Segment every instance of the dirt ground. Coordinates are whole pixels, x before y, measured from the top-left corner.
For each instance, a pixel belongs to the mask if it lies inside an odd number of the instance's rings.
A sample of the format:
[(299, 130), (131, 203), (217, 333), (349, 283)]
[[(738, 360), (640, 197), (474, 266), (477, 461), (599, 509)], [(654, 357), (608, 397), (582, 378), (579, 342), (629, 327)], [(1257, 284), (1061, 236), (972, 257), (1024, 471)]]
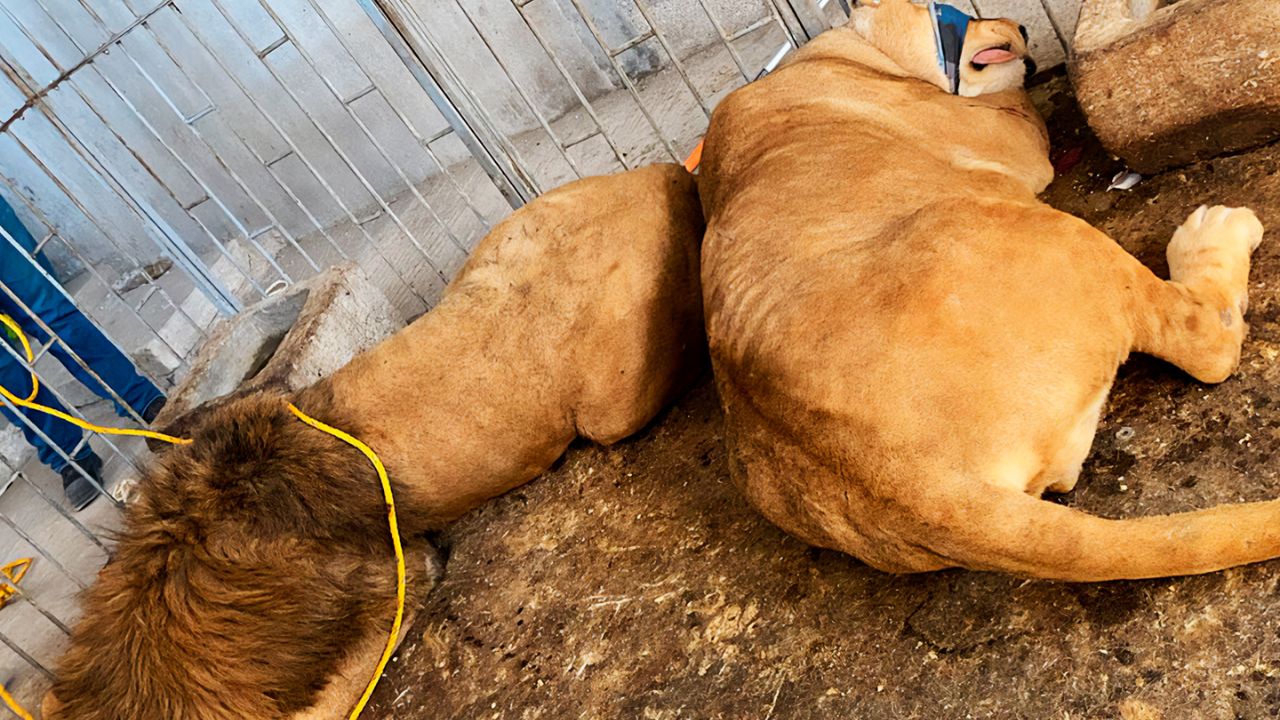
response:
[[(866, 718), (1122, 718), (1126, 720), (1267, 718), (1280, 713), (1280, 561), (1185, 579), (1081, 585), (1056, 584), (960, 570), (906, 577), (885, 575), (836, 552), (813, 550), (781, 533), (750, 509), (728, 480), (717, 399), (707, 379), (642, 435), (611, 449), (576, 446), (555, 471), (469, 515), (436, 540), (449, 557), (444, 581), (433, 593), (381, 686), (370, 718)], [(1121, 371), (1079, 488), (1059, 501), (1107, 516), (1139, 516), (1280, 496), (1273, 455), (1280, 449), (1280, 292), (1280, 237), (1268, 237), (1255, 257), (1249, 318), (1252, 328), (1238, 376), (1210, 388), (1157, 361), (1136, 356)], [(1102, 228), (1159, 273), (1165, 272), (1163, 249), (1174, 228), (1201, 202), (1252, 206), (1271, 227), (1280, 227), (1280, 147), (1273, 146), (1149, 178), (1128, 192), (1104, 192), (1118, 166), (1088, 133), (1061, 79), (1038, 91), (1053, 128), (1055, 159), (1064, 172), (1046, 194), (1047, 201)]]

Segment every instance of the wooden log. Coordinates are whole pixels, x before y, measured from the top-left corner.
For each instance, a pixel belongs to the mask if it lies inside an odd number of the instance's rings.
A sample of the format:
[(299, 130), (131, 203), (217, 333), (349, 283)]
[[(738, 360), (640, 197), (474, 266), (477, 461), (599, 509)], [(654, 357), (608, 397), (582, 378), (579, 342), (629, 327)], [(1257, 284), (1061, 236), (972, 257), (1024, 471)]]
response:
[(1139, 172), (1150, 173), (1270, 142), (1280, 137), (1280, 3), (1275, 0), (1182, 0), (1158, 9), (1156, 0), (1086, 0), (1082, 8), (1069, 69), (1078, 100), (1091, 126), (1105, 146)]

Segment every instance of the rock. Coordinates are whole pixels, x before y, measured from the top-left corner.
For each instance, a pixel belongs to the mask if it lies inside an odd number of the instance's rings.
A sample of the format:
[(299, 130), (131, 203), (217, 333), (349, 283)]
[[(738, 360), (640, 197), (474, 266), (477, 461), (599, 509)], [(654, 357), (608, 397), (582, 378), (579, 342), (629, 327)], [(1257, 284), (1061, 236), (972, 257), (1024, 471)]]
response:
[(1092, 128), (1108, 149), (1126, 161), (1132, 169), (1147, 174), (1259, 145), (1280, 138), (1280, 33), (1280, 4), (1270, 0), (1182, 0), (1157, 10), (1155, 0), (1086, 0), (1082, 8), (1069, 70), (1078, 99)]
[(338, 266), (256, 303), (239, 314), (220, 321), (194, 359), (184, 380), (170, 393), (168, 403), (152, 425), (158, 428), (172, 427), (179, 417), (201, 405), (240, 389), (269, 386), (285, 390), (298, 390), (337, 370), (359, 353), (399, 330), (405, 324), (385, 296), (357, 265)]

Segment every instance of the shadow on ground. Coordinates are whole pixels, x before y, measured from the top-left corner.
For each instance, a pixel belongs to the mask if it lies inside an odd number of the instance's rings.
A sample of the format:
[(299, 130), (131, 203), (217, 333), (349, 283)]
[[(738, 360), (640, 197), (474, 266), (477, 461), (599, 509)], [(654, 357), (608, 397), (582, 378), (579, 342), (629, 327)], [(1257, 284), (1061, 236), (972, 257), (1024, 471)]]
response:
[[(450, 554), (445, 581), (435, 590), (381, 688), (371, 717), (424, 718), (1118, 718), (1129, 720), (1275, 717), (1280, 710), (1280, 561), (1185, 579), (1069, 586), (959, 570), (907, 577), (884, 575), (840, 554), (808, 548), (775, 529), (751, 510), (728, 481), (717, 399), (705, 381), (641, 437), (611, 449), (577, 447), (556, 471), (466, 517), (439, 540)], [(1273, 455), (1280, 447), (1280, 292), (1280, 237), (1268, 237), (1254, 259), (1250, 337), (1239, 374), (1218, 388), (1199, 385), (1172, 367), (1138, 356), (1122, 369), (1079, 489), (1059, 501), (1107, 516), (1135, 516), (1280, 496)], [(1045, 199), (1101, 227), (1159, 273), (1164, 273), (1163, 249), (1174, 228), (1201, 202), (1252, 206), (1268, 226), (1280, 228), (1280, 147), (1273, 146), (1154, 177), (1125, 193), (1104, 192), (1118, 165), (1092, 140), (1060, 79), (1038, 93), (1052, 120), (1056, 160), (1065, 170)]]

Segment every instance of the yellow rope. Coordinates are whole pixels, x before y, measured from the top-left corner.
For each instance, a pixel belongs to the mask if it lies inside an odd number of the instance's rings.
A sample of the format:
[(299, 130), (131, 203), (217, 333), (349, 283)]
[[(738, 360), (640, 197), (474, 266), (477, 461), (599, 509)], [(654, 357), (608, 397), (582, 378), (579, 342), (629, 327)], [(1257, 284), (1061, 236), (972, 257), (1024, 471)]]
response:
[(16, 715), (23, 720), (34, 720), (34, 717), (16, 701), (3, 685), (0, 685), (0, 697), (8, 708)]
[[(349, 716), (349, 720), (356, 720), (368, 703), (395, 648), (403, 620), (406, 595), (406, 564), (399, 532), (393, 493), (387, 472), (379, 457), (369, 446), (345, 432), (310, 417), (291, 403), (287, 406), (301, 421), (358, 449), (370, 460), (378, 474), (388, 512), (388, 523), (396, 560), (397, 604), (393, 625), (385, 648), (373, 675), (364, 692)], [(179, 445), (192, 444), (192, 440), (146, 430), (112, 428), (92, 424), (52, 408), (33, 402), (39, 388), (38, 379), (33, 370), (31, 374), (32, 389), (27, 398), (19, 398), (0, 385), (0, 393), (16, 405), (48, 414), (90, 431), (102, 434), (139, 436)], [(34, 355), (24, 332), (10, 316), (0, 313), (0, 321), (14, 333), (22, 344), (28, 363), (34, 363)], [(0, 684), (0, 699), (17, 715), (24, 720), (34, 720), (30, 714)], [(31, 560), (25, 559), (11, 563), (0, 570), (15, 583), (20, 580)], [(1, 608), (13, 590), (5, 585), (0, 596)], [(17, 577), (10, 576), (10, 570), (20, 565)]]
[[(25, 575), (33, 561), (33, 558), (24, 558), (10, 562), (0, 568), (0, 572), (9, 583), (0, 586), (0, 608), (4, 607), (16, 592), (15, 588)], [(0, 700), (16, 715), (24, 720), (35, 720), (13, 697), (4, 686), (0, 684)]]
[[(190, 444), (191, 440), (172, 436), (148, 430), (136, 429), (114, 428), (96, 425), (70, 415), (64, 412), (33, 402), (39, 390), (39, 381), (33, 370), (31, 374), (32, 390), (26, 398), (19, 397), (0, 385), (0, 394), (15, 405), (51, 415), (86, 430), (100, 434), (134, 436), (149, 438), (173, 444), (183, 445)], [(0, 321), (15, 334), (22, 344), (28, 363), (34, 363), (34, 354), (25, 334), (15, 321), (7, 315), (0, 313)]]
[(10, 562), (0, 568), (0, 572), (9, 583), (0, 584), (0, 608), (4, 608), (16, 593), (16, 587), (25, 575), (33, 560), (32, 558), (24, 558)]
[(376, 453), (359, 439), (308, 416), (291, 403), (288, 407), (300, 420), (357, 448), (368, 458), (375, 468), (380, 479), (388, 514), (388, 522), (396, 558), (397, 602), (395, 617), (388, 640), (374, 673), (363, 694), (349, 716), (350, 720), (357, 719), (369, 700), (395, 648), (403, 618), (406, 590), (406, 566), (398, 526), (393, 494), (388, 475), (384, 466)]

